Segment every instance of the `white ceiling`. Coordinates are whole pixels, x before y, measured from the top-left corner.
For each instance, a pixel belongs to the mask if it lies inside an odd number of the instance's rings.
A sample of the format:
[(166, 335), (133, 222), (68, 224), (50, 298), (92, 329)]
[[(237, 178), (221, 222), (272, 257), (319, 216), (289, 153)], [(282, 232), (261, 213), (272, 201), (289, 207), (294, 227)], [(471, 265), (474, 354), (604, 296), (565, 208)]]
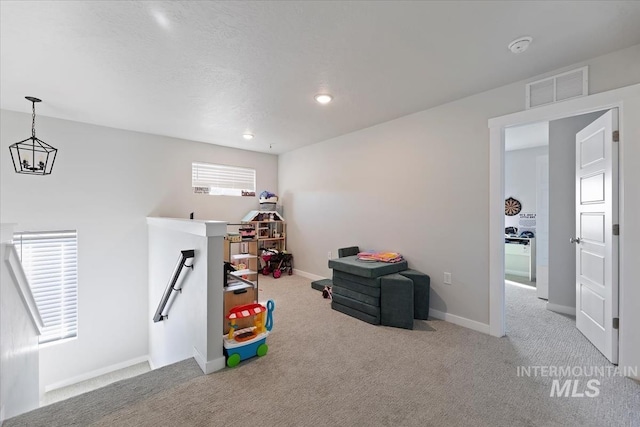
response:
[[(519, 1), (423, 2), (247, 2), (1, 1), (0, 68), (1, 108), (29, 113), (30, 105), (23, 96), (36, 96), (43, 99), (36, 112), (42, 115), (265, 152), (281, 153), (610, 52), (640, 43), (640, 1), (528, 2)], [(516, 56), (507, 51), (507, 43), (521, 35), (531, 35), (535, 40), (527, 52)], [(324, 107), (315, 103), (313, 95), (326, 90), (335, 96), (334, 102)], [(247, 130), (257, 135), (248, 143), (240, 135)]]
[(505, 150), (510, 151), (548, 145), (549, 143), (549, 122), (541, 122), (537, 123), (511, 127), (505, 129)]

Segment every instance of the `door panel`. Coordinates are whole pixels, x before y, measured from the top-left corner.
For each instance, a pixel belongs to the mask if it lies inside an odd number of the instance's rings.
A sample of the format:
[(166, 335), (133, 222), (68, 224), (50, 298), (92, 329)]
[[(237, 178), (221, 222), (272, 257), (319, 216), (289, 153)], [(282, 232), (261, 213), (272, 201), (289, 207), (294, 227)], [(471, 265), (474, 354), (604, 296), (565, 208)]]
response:
[(618, 330), (613, 328), (613, 319), (618, 317), (618, 236), (613, 236), (613, 225), (618, 223), (618, 143), (613, 141), (613, 133), (617, 128), (617, 109), (612, 109), (597, 119), (576, 135), (576, 316), (576, 326), (611, 362), (618, 363)]
[(605, 156), (604, 149), (604, 134), (601, 132), (597, 132), (597, 133), (586, 139), (582, 142), (581, 167), (585, 167), (600, 160), (604, 160)]
[(582, 213), (580, 221), (580, 234), (583, 239), (598, 243), (604, 243), (604, 213)]
[(581, 197), (580, 202), (584, 204), (585, 203), (589, 203), (600, 202), (604, 201), (604, 174), (599, 174), (585, 178), (581, 178), (580, 191), (580, 195)]
[(599, 326), (604, 330), (604, 318), (605, 314), (604, 305), (604, 299), (599, 295), (594, 292), (587, 287), (583, 286), (581, 294), (581, 300), (582, 312), (588, 316)]
[(580, 256), (581, 274), (581, 278), (589, 280), (594, 285), (604, 286), (605, 279), (604, 278), (604, 257), (582, 250)]

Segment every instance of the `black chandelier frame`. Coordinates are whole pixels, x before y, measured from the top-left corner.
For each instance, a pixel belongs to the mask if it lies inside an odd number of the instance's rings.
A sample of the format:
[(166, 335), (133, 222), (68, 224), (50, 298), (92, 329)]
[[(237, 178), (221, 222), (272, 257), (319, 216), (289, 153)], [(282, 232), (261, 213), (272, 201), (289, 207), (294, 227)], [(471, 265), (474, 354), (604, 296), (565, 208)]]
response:
[(36, 175), (47, 175), (51, 174), (58, 150), (49, 144), (36, 137), (35, 126), (35, 103), (42, 102), (38, 98), (27, 96), (26, 99), (32, 102), (32, 135), (24, 140), (14, 143), (9, 147), (15, 171), (17, 173)]

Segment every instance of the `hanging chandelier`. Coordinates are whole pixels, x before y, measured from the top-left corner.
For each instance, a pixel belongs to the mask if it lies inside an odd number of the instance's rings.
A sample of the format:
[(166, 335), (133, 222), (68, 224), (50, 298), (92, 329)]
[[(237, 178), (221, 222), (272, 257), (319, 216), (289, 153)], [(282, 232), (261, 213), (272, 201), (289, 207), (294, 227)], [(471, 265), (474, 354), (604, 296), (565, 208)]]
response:
[(53, 166), (57, 153), (57, 149), (37, 138), (35, 130), (35, 103), (42, 101), (38, 98), (27, 96), (26, 99), (32, 103), (32, 134), (29, 138), (13, 144), (9, 147), (13, 163), (16, 173), (30, 174), (35, 175), (46, 175), (51, 174)]

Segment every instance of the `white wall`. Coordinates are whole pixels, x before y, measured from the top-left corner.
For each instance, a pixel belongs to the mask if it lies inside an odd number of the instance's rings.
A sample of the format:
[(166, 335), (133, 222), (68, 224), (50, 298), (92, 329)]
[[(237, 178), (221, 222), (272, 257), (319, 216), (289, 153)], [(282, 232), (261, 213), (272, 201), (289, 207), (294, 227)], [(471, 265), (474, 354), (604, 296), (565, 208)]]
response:
[(26, 307), (12, 278), (5, 262), (5, 257), (8, 247), (4, 239), (0, 244), (0, 424), (6, 419), (37, 408), (39, 403), (39, 385), (38, 378), (39, 368), (38, 345), (38, 334)]
[(576, 295), (575, 245), (568, 242), (571, 237), (576, 237), (575, 206), (576, 202), (575, 189), (575, 171), (576, 133), (598, 118), (603, 111), (549, 122), (549, 180), (550, 184), (549, 201), (549, 287), (548, 302), (553, 305), (575, 309)]
[[(151, 218), (149, 225), (149, 313), (148, 317), (149, 331), (149, 357), (152, 368), (157, 368), (195, 356), (197, 361), (206, 374), (225, 367), (225, 362), (222, 349), (223, 319), (223, 236), (226, 232), (226, 225), (222, 223), (209, 226), (212, 232), (200, 233), (205, 230), (205, 225), (197, 221), (190, 222), (186, 227), (175, 220)], [(181, 250), (195, 249), (195, 258), (186, 261), (187, 265), (194, 265), (192, 269), (184, 268), (176, 285), (182, 292), (173, 292), (163, 312), (169, 317), (159, 322), (153, 322), (153, 317), (178, 261)]]
[[(279, 186), (288, 222), (288, 249), (292, 251), (297, 269), (328, 277), (332, 274), (327, 266), (327, 250), (336, 253), (338, 247), (357, 245), (363, 248), (394, 250), (403, 254), (411, 267), (429, 274), (432, 279), (431, 305), (435, 310), (462, 316), (481, 323), (488, 323), (488, 199), (488, 139), (487, 118), (520, 108), (522, 104), (516, 95), (524, 92), (520, 87), (509, 86), (398, 119), (281, 155), (279, 167)], [(443, 272), (452, 272), (453, 285), (443, 285)]]
[(212, 145), (43, 117), (37, 117), (36, 128), (39, 137), (59, 149), (53, 174), (47, 177), (20, 175), (13, 171), (8, 146), (30, 135), (31, 115), (3, 110), (0, 114), (0, 213), (3, 222), (16, 222), (20, 230), (77, 229), (79, 250), (79, 338), (43, 347), (40, 354), (41, 386), (61, 385), (71, 380), (80, 379), (111, 366), (120, 366), (128, 361), (137, 361), (148, 354), (148, 321), (147, 216), (187, 217), (193, 210), (196, 218), (237, 221), (248, 211), (258, 206), (258, 199), (193, 194), (191, 187), (191, 161), (200, 161), (250, 167), (257, 169), (257, 190), (267, 189), (277, 193), (277, 156), (251, 152)]
[[(620, 119), (621, 129), (621, 139), (619, 156), (621, 163), (619, 174), (621, 181), (622, 204), (620, 208), (620, 276), (621, 292), (619, 297), (621, 322), (620, 327), (620, 366), (632, 366), (640, 369), (640, 311), (638, 307), (640, 303), (640, 287), (637, 282), (640, 277), (640, 247), (637, 243), (640, 238), (640, 193), (637, 186), (640, 181), (640, 170), (637, 166), (640, 162), (640, 100), (640, 96), (625, 101)], [(640, 381), (640, 375), (635, 378)]]
[[(521, 213), (536, 213), (536, 171), (537, 157), (547, 155), (548, 153), (548, 145), (539, 147), (509, 151), (505, 152), (505, 198), (512, 197), (520, 201), (522, 208)], [(518, 227), (520, 232), (519, 219), (519, 215), (513, 216), (505, 216), (505, 227), (512, 226)]]
[[(549, 182), (549, 154), (536, 158), (536, 297), (543, 299), (548, 299), (548, 271), (549, 249), (549, 193), (550, 189)], [(548, 122), (547, 124), (547, 139), (548, 137)]]
[[(519, 82), (296, 150), (279, 156), (279, 187), (288, 223), (288, 247), (295, 256), (296, 268), (311, 273), (330, 277), (326, 257), (327, 251), (354, 244), (367, 248), (394, 249), (404, 254), (412, 267), (423, 271), (432, 277), (431, 306), (435, 309), (486, 324), (489, 320), (489, 256), (488, 219), (489, 143), (488, 119), (524, 109), (524, 82)], [(590, 65), (590, 92), (595, 93), (640, 82), (640, 44), (636, 46), (569, 67)], [(631, 151), (630, 163), (640, 162), (640, 150), (636, 146)], [(453, 273), (453, 285), (443, 285), (444, 271)]]
[[(151, 367), (155, 369), (193, 356), (193, 350), (196, 338), (195, 322), (203, 311), (199, 304), (203, 293), (202, 287), (206, 285), (207, 275), (207, 238), (198, 235), (163, 229), (149, 225), (149, 308), (148, 312), (149, 336), (149, 355)], [(155, 312), (175, 267), (181, 250), (195, 249), (197, 255), (186, 263), (194, 263), (194, 269), (183, 269), (177, 287), (184, 290), (180, 293), (174, 292), (165, 311), (169, 315), (168, 319), (155, 323), (152, 318)], [(206, 316), (200, 321), (206, 323)]]

